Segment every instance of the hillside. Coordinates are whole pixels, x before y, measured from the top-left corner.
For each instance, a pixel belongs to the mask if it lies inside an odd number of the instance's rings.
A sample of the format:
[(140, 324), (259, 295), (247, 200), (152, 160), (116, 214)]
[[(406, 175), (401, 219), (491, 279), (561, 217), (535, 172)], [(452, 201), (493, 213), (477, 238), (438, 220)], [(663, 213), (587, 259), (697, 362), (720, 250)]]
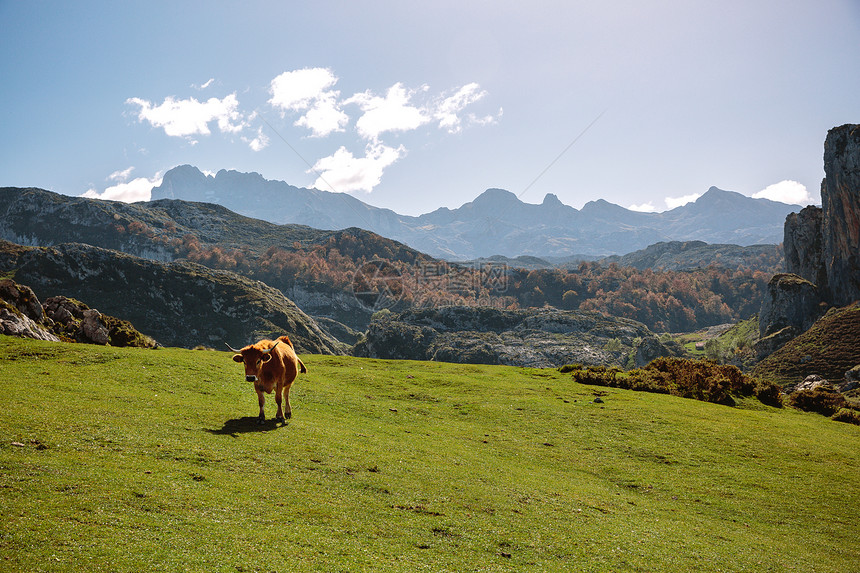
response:
[[(300, 225), (278, 225), (242, 216), (219, 205), (169, 200), (130, 204), (65, 196), (38, 188), (0, 188), (0, 240), (31, 246), (51, 246), (66, 243), (84, 243), (158, 261), (168, 262), (185, 259), (217, 269), (234, 271), (279, 289), (309, 314), (336, 320), (356, 329), (365, 327), (372, 311), (359, 303), (352, 294), (352, 276), (365, 260), (383, 259), (397, 266), (400, 272), (434, 262), (431, 258), (401, 244), (357, 228), (334, 231), (323, 231)], [(338, 255), (329, 256), (333, 249)]]
[(161, 186), (152, 189), (152, 199), (169, 198), (220, 203), (242, 214), (279, 223), (295, 223), (330, 229), (359, 227), (398, 241), (434, 257), (455, 261), (472, 260), (493, 255), (551, 257), (622, 255), (661, 241), (700, 241), (743, 245), (775, 244), (781, 241), (783, 222), (794, 206), (762, 199), (752, 199), (737, 193), (712, 187), (695, 202), (661, 213), (638, 213), (602, 200), (589, 202), (581, 210), (565, 205), (554, 194), (548, 194), (540, 204), (525, 203), (512, 193), (501, 189), (489, 189), (456, 209), (442, 208), (416, 217), (403, 215), (368, 205), (348, 195), (294, 187), (284, 182), (267, 180), (259, 174), (222, 170), (215, 175), (206, 175), (191, 165), (181, 165), (165, 173)]
[(843, 379), (847, 371), (860, 363), (860, 302), (846, 307), (832, 309), (803, 333), (788, 342), (759, 363), (755, 368), (754, 373), (759, 376), (765, 376), (786, 385), (798, 383), (811, 374), (816, 374), (837, 383)]
[(414, 250), (358, 229), (324, 231), (302, 225), (279, 225), (241, 215), (217, 204), (168, 200), (134, 203), (127, 203), (66, 196), (42, 189), (5, 187), (0, 189), (0, 239), (24, 245), (43, 246), (75, 242), (85, 243), (148, 258), (170, 261), (183, 256), (192, 247), (202, 248), (217, 245), (223, 249), (238, 248), (259, 256), (273, 247), (306, 248), (338, 241), (346, 234), (357, 234), (363, 238), (363, 255), (369, 258), (378, 255), (409, 262), (428, 257)]
[(169, 346), (193, 347), (199, 345), (222, 346), (225, 342), (237, 347), (267, 336), (288, 333), (302, 352), (342, 354), (346, 347), (320, 329), (316, 322), (276, 289), (227, 271), (217, 271), (191, 262), (162, 263), (92, 246), (74, 243), (41, 248), (24, 247), (0, 241), (0, 273), (13, 275), (15, 281), (30, 286), (40, 299), (59, 294), (90, 302), (102, 312), (130, 321), (142, 332)]
[(656, 243), (640, 250), (620, 256), (607, 257), (599, 261), (605, 265), (615, 263), (622, 267), (632, 267), (639, 270), (656, 269), (683, 271), (705, 268), (712, 266), (727, 268), (737, 268), (746, 267), (773, 273), (779, 272), (784, 268), (783, 250), (781, 245), (754, 245), (745, 247), (731, 244), (709, 244), (702, 241), (672, 241)]
[(565, 571), (763, 571), (854, 572), (860, 556), (856, 541), (860, 528), (851, 511), (860, 503), (860, 432), (857, 427), (785, 408), (734, 408), (661, 395), (579, 385), (557, 370), (365, 360), (345, 357), (302, 356), (310, 371), (292, 387), (293, 419), (286, 425), (255, 426), (256, 397), (228, 352), (123, 349), (26, 341), (0, 336), (0, 362), (3, 366), (0, 466), (0, 549), (0, 571), (283, 571)]
[(747, 317), (758, 310), (767, 280), (759, 267), (770, 268), (774, 261), (746, 256), (749, 267), (732, 266), (736, 260), (727, 258), (727, 266), (679, 272), (619, 270), (617, 266), (583, 262), (571, 268), (528, 271), (510, 265), (537, 262), (530, 258), (484, 260), (468, 265), (457, 265), (434, 259), (394, 241), (357, 228), (324, 232), (297, 225), (278, 225), (244, 217), (217, 205), (171, 200), (132, 204), (68, 197), (37, 189), (0, 188), (0, 235), (27, 245), (49, 246), (68, 241), (82, 242), (160, 261), (188, 260), (216, 269), (234, 272), (277, 288), (306, 312), (327, 325), (344, 342), (355, 343), (353, 331), (364, 331), (379, 304), (368, 304), (356, 293), (385, 290), (387, 280), (396, 281), (397, 295), (391, 310), (442, 306), (488, 304), (503, 308), (555, 306), (567, 310), (594, 310), (639, 321), (656, 331), (697, 329)]

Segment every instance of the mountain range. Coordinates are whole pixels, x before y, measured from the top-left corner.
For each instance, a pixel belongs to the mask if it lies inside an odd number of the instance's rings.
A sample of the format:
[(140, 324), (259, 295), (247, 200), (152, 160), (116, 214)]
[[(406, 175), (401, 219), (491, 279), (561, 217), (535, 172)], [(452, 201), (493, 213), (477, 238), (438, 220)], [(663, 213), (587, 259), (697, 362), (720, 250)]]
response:
[(712, 187), (694, 202), (662, 213), (647, 213), (632, 211), (603, 200), (591, 201), (578, 210), (562, 203), (556, 195), (548, 193), (540, 204), (525, 203), (513, 193), (500, 189), (489, 189), (457, 209), (442, 208), (416, 217), (369, 205), (350, 195), (296, 187), (281, 181), (266, 180), (260, 174), (221, 170), (215, 175), (207, 175), (192, 165), (182, 165), (165, 172), (161, 185), (152, 189), (152, 200), (171, 199), (217, 203), (243, 215), (280, 224), (294, 223), (329, 230), (357, 227), (403, 243), (428, 255), (452, 261), (460, 261), (497, 255), (512, 257), (527, 255), (555, 259), (583, 257), (589, 258), (626, 254), (659, 242), (686, 241), (742, 245), (776, 244), (782, 241), (784, 220), (797, 207), (764, 199), (752, 199), (741, 194)]

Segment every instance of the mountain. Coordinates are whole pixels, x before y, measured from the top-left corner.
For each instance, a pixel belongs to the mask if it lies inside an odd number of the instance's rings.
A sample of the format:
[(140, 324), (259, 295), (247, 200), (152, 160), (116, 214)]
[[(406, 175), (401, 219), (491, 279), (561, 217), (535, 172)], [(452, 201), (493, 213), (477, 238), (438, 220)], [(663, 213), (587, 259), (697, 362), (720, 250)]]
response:
[(658, 242), (693, 240), (741, 245), (774, 244), (781, 242), (783, 221), (792, 210), (792, 206), (763, 199), (753, 199), (737, 193), (712, 187), (696, 201), (663, 213), (639, 213), (602, 200), (589, 202), (580, 210), (564, 204), (553, 194), (547, 194), (540, 204), (525, 203), (513, 193), (500, 189), (489, 189), (457, 209), (442, 208), (416, 217), (370, 206), (349, 195), (295, 187), (283, 182), (264, 179), (260, 174), (221, 170), (215, 175), (206, 175), (191, 165), (181, 165), (167, 172), (160, 186), (152, 189), (152, 200), (165, 198), (215, 202), (244, 215), (280, 224), (301, 224), (328, 230), (358, 227), (400, 242), (435, 257), (459, 261), (499, 255), (514, 257), (524, 255), (540, 257), (596, 257), (625, 254)]
[[(225, 268), (222, 259), (226, 256), (235, 263), (226, 269), (241, 272), (279, 289), (306, 312), (318, 318), (328, 318), (363, 331), (373, 311), (362, 305), (353, 294), (349, 274), (364, 260), (384, 259), (407, 268), (419, 267), (433, 259), (404, 245), (357, 228), (334, 231), (320, 230), (301, 225), (280, 225), (240, 215), (220, 205), (167, 199), (132, 204), (67, 196), (40, 189), (0, 187), (0, 239), (22, 245), (46, 247), (68, 243), (84, 243), (166, 263), (185, 258), (197, 259), (210, 266)], [(306, 281), (294, 272), (282, 272), (286, 258), (293, 254), (305, 256), (318, 250), (324, 254), (333, 248), (342, 254), (341, 261), (330, 261), (344, 276), (337, 285), (325, 280)], [(264, 277), (247, 270), (250, 266), (271, 271)]]
[[(555, 269), (536, 257), (522, 256), (512, 259), (493, 257), (466, 265), (446, 263), (374, 233), (356, 228), (328, 232), (301, 225), (279, 225), (242, 216), (216, 204), (167, 199), (132, 204), (66, 196), (34, 188), (0, 188), (0, 238), (25, 245), (47, 247), (68, 243), (84, 243), (166, 263), (187, 259), (213, 269), (231, 271), (278, 289), (339, 341), (352, 345), (369, 324), (373, 311), (470, 304), (490, 304), (499, 308), (553, 306), (570, 310), (595, 310), (638, 320), (656, 331), (694, 329), (748, 316), (759, 308), (766, 281), (759, 271), (770, 269), (770, 259), (761, 264), (749, 256), (719, 260), (701, 255), (698, 260), (716, 263), (715, 267), (676, 274), (672, 271), (641, 275), (637, 270), (554, 258)], [(511, 193), (499, 190), (494, 193), (514, 207), (518, 200)], [(596, 201), (589, 209), (611, 211), (619, 207)], [(98, 300), (84, 299), (98, 306)]]
[(78, 243), (63, 244), (52, 247), (23, 247), (0, 240), (0, 273), (12, 273), (16, 282), (27, 285), (42, 299), (59, 293), (97, 305), (100, 311), (132, 322), (136, 328), (165, 345), (187, 347), (202, 345), (223, 348), (225, 342), (238, 347), (261, 338), (287, 333), (302, 353), (344, 354), (346, 347), (325, 333), (316, 322), (276, 289), (227, 271), (219, 271), (189, 262), (164, 263)]

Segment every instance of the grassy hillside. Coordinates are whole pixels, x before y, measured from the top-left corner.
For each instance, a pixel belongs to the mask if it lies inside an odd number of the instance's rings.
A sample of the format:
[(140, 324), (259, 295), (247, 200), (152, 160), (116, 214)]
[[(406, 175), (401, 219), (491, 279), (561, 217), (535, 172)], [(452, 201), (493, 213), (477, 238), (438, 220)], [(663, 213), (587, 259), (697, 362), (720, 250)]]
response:
[(583, 386), (555, 370), (370, 360), (331, 356), (302, 356), (310, 371), (293, 386), (293, 419), (285, 426), (255, 426), (256, 397), (228, 353), (173, 349), (143, 350), (51, 343), (0, 337), (0, 404), (0, 571), (417, 571), (855, 571), (860, 560), (856, 508), (860, 499), (860, 428), (788, 409), (777, 410), (751, 402), (742, 409), (659, 395)]

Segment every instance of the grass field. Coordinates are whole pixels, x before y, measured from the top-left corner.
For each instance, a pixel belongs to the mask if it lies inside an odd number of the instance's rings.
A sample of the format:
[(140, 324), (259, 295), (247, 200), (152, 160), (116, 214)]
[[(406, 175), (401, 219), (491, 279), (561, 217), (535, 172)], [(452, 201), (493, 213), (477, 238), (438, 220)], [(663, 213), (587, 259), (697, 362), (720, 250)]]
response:
[[(227, 352), (125, 349), (0, 338), (0, 571), (198, 571), (202, 572), (339, 571), (859, 571), (860, 427), (833, 422), (821, 416), (745, 402), (734, 408), (655, 394), (582, 386), (555, 370), (370, 360), (327, 356), (301, 356), (310, 371), (293, 386), (293, 418), (285, 425), (255, 425), (256, 396)], [(266, 415), (275, 416), (270, 398)]]

